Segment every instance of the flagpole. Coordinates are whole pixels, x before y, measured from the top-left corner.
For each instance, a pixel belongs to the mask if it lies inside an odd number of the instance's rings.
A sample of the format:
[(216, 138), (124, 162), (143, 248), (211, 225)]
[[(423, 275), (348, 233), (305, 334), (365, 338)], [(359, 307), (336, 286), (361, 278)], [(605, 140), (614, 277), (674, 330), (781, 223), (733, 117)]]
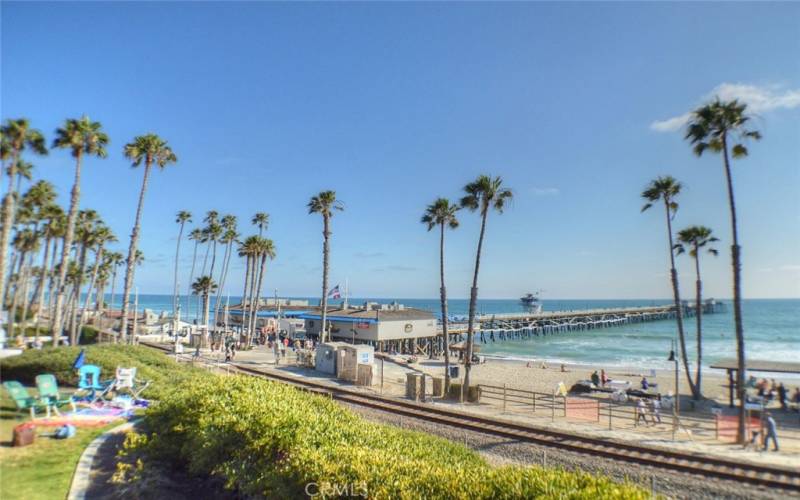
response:
[(344, 309), (348, 309), (349, 288), (349, 278), (346, 277), (345, 289), (344, 302)]

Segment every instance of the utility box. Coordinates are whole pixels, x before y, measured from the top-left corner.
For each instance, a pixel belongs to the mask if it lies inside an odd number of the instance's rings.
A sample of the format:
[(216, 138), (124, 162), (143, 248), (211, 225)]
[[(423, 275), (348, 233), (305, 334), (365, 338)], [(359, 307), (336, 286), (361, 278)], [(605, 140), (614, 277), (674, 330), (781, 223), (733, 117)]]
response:
[(406, 397), (415, 401), (424, 400), (425, 394), (425, 378), (423, 374), (414, 372), (407, 373), (406, 388)]
[(357, 374), (356, 385), (363, 386), (371, 386), (373, 383), (373, 365), (369, 364), (359, 364), (357, 368)]
[(344, 344), (337, 352), (337, 361), (336, 372), (337, 378), (353, 382), (357, 382), (358, 378), (359, 368), (361, 365), (372, 366), (374, 361), (374, 349), (372, 346), (363, 344)]
[(337, 361), (340, 356), (339, 351), (350, 344), (348, 344), (341, 342), (329, 342), (327, 343), (323, 343), (318, 346), (315, 361), (315, 370), (332, 375), (338, 375)]
[(444, 398), (444, 379), (441, 377), (432, 377), (432, 385), (433, 397), (438, 398)]

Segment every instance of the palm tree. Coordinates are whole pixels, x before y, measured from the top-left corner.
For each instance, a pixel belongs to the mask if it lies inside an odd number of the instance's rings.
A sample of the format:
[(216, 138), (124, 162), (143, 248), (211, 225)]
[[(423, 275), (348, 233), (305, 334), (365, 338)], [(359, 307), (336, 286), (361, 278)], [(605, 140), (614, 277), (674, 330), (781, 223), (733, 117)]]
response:
[(652, 207), (654, 203), (661, 201), (664, 205), (667, 226), (670, 263), (670, 272), (674, 303), (681, 355), (688, 381), (693, 397), (698, 397), (698, 390), (692, 378), (688, 362), (683, 321), (683, 308), (679, 288), (678, 276), (675, 264), (672, 221), (679, 206), (675, 199), (679, 195), (682, 188), (681, 183), (671, 176), (660, 176), (648, 185), (641, 195), (647, 202), (641, 209), (642, 213)]
[(207, 239), (211, 242), (212, 254), (211, 264), (210, 268), (209, 275), (213, 277), (214, 273), (216, 257), (216, 251), (217, 243), (221, 237), (224, 231), (223, 226), (215, 221), (215, 222), (210, 223), (206, 230), (206, 235)]
[(323, 218), (323, 276), (322, 285), (320, 341), (324, 342), (326, 338), (325, 334), (327, 330), (327, 303), (328, 291), (329, 257), (330, 253), (329, 242), (331, 234), (330, 229), (330, 220), (336, 210), (343, 211), (344, 207), (342, 202), (336, 199), (336, 191), (328, 190), (319, 193), (311, 198), (307, 205), (309, 214), (319, 213)]
[(226, 282), (229, 266), (230, 259), (232, 255), (233, 246), (239, 236), (236, 230), (237, 226), (237, 221), (235, 216), (231, 215), (226, 215), (221, 221), (225, 231), (219, 241), (225, 245), (225, 253), (223, 260), (222, 268), (220, 274), (220, 285), (216, 293), (214, 315), (215, 323), (218, 316), (221, 303), (220, 297), (223, 292)]
[(117, 271), (120, 265), (122, 265), (125, 261), (124, 255), (116, 251), (111, 253), (107, 254), (107, 259), (109, 263), (111, 270), (111, 292), (109, 304), (109, 308), (113, 313), (115, 294)]
[[(203, 228), (203, 238), (201, 239), (201, 243), (207, 243), (210, 241), (209, 236), (209, 228), (213, 225), (217, 224), (217, 221), (219, 216), (219, 212), (215, 210), (211, 210), (207, 212), (204, 222), (207, 224), (205, 228)], [(203, 264), (201, 271), (201, 275), (205, 275), (205, 272), (211, 247), (210, 243), (206, 248), (206, 252), (204, 257)]]
[(94, 245), (95, 259), (82, 313), (78, 324), (77, 333), (77, 341), (79, 344), (83, 325), (87, 316), (91, 302), (92, 292), (96, 284), (100, 267), (104, 259), (105, 246), (109, 243), (118, 241), (109, 227), (101, 222), (94, 227), (92, 241)]
[(734, 100), (725, 102), (718, 99), (697, 109), (692, 112), (685, 137), (693, 146), (694, 153), (700, 157), (706, 150), (722, 154), (726, 181), (732, 231), (731, 258), (733, 273), (733, 292), (734, 318), (737, 347), (737, 378), (736, 382), (737, 394), (740, 403), (737, 442), (743, 444), (746, 440), (745, 377), (746, 364), (741, 302), (741, 248), (739, 244), (737, 217), (729, 153), (734, 159), (746, 157), (749, 151), (743, 143), (748, 139), (761, 140), (760, 132), (748, 128), (750, 117), (747, 113), (747, 105)]
[(252, 217), (251, 222), (254, 225), (258, 227), (259, 231), (259, 237), (263, 237), (263, 231), (268, 227), (269, 221), (269, 214), (262, 212), (258, 212)]
[(86, 275), (86, 263), (88, 251), (95, 245), (95, 231), (101, 222), (98, 213), (94, 210), (79, 210), (75, 231), (78, 255), (78, 273), (75, 275), (76, 279), (75, 285), (72, 290), (73, 297), (70, 301), (73, 307), (69, 308), (69, 323), (70, 341), (71, 345), (76, 345), (77, 339), (77, 311), (80, 300), (80, 291), (83, 285), (83, 280)]
[(54, 242), (53, 248), (55, 253), (57, 238), (61, 236), (62, 224), (65, 216), (62, 208), (53, 203), (43, 209), (42, 213), (45, 223), (42, 228), (43, 235), (45, 239), (44, 250), (41, 267), (42, 270), (36, 294), (37, 297), (36, 302), (38, 306), (34, 316), (34, 324), (38, 324), (39, 318), (44, 307), (44, 301), (45, 281), (50, 273), (49, 265), (50, 261), (50, 242)]
[(188, 211), (182, 210), (177, 213), (175, 221), (179, 226), (179, 232), (176, 245), (176, 253), (174, 271), (174, 286), (173, 309), (173, 316), (176, 315), (178, 304), (178, 275), (180, 251), (180, 245), (185, 225), (187, 222), (191, 223), (192, 214)]
[[(718, 238), (712, 236), (712, 230), (704, 226), (691, 226), (678, 232), (678, 243), (676, 243), (674, 248), (677, 255), (685, 253), (688, 246), (688, 254), (695, 259), (696, 281), (696, 306), (697, 344), (697, 364), (696, 375), (697, 397), (694, 399), (699, 399), (702, 390), (701, 379), (702, 349), (702, 285), (700, 269), (700, 249), (718, 241)], [(708, 247), (707, 252), (714, 256), (718, 256), (718, 251), (714, 248)]]
[(0, 230), (0, 297), (4, 297), (5, 293), (7, 274), (7, 257), (15, 211), (15, 203), (17, 194), (15, 190), (15, 178), (17, 174), (17, 169), (24, 151), (28, 150), (38, 155), (46, 155), (47, 151), (44, 138), (40, 131), (31, 128), (30, 123), (27, 119), (8, 119), (0, 129), (0, 133), (2, 145), (0, 155), (4, 160), (11, 159), (8, 171), (9, 180), (8, 191), (2, 202), (2, 226)]
[(202, 298), (203, 308), (203, 324), (206, 325), (206, 335), (203, 343), (206, 344), (208, 340), (208, 329), (209, 311), (210, 295), (217, 289), (217, 285), (210, 276), (200, 276), (192, 285), (192, 292)]
[[(449, 347), (447, 297), (445, 283), (444, 260), (444, 244), (445, 228), (456, 229), (459, 224), (457, 217), (458, 205), (451, 204), (449, 200), (445, 198), (439, 198), (429, 205), (420, 221), (427, 226), (428, 231), (431, 231), (434, 227), (439, 226), (440, 230), (440, 242), (439, 246), (440, 254), (440, 290), (445, 368), (445, 394), (449, 393), (450, 382), (449, 357)], [(433, 347), (431, 344), (431, 356), (433, 353)]]
[(177, 162), (177, 158), (168, 143), (155, 134), (149, 134), (135, 137), (133, 141), (125, 146), (124, 151), (125, 156), (132, 161), (132, 166), (136, 167), (144, 163), (144, 173), (142, 185), (140, 192), (135, 221), (131, 235), (130, 244), (127, 261), (123, 295), (121, 326), (121, 334), (124, 340), (127, 335), (127, 317), (129, 306), (129, 297), (134, 278), (134, 267), (136, 256), (144, 198), (151, 168), (154, 164), (162, 170), (169, 164)]
[(493, 209), (502, 215), (506, 203), (514, 197), (511, 190), (503, 187), (502, 178), (498, 176), (493, 178), (486, 175), (480, 175), (476, 180), (468, 184), (463, 188), (466, 194), (460, 201), (461, 207), (480, 212), (481, 220), (481, 227), (476, 256), (473, 280), (470, 300), (467, 339), (467, 351), (466, 355), (464, 384), (462, 388), (462, 398), (466, 396), (469, 385), (469, 379), (472, 361), (474, 337), (474, 322), (477, 304), (479, 267), (487, 219), (489, 211)]
[[(194, 245), (193, 254), (192, 264), (188, 281), (189, 284), (187, 293), (191, 295), (191, 286), (196, 264), (197, 257), (197, 253), (198, 245), (202, 242), (204, 238), (204, 234), (202, 228), (194, 228), (189, 234), (188, 238), (194, 241)], [(190, 300), (187, 296), (187, 317), (189, 313)]]
[[(250, 300), (250, 291), (252, 287), (251, 283), (255, 281), (252, 277), (253, 273), (253, 260), (257, 250), (258, 236), (250, 236), (241, 243), (238, 249), (238, 255), (245, 258), (245, 273), (244, 286), (241, 303), (242, 315), (242, 328), (244, 332), (248, 323), (247, 316), (248, 311), (251, 305)], [(246, 333), (249, 337), (250, 332)]]
[(57, 346), (61, 334), (60, 327), (64, 310), (64, 295), (66, 284), (66, 274), (68, 270), (68, 259), (73, 241), (80, 197), (80, 188), (82, 161), (84, 156), (94, 156), (104, 159), (107, 155), (106, 147), (109, 142), (107, 134), (102, 131), (102, 125), (98, 122), (92, 122), (88, 117), (84, 116), (80, 119), (68, 119), (62, 128), (56, 129), (56, 137), (53, 143), (53, 148), (60, 148), (69, 149), (76, 163), (73, 186), (71, 191), (70, 204), (68, 212), (58, 278), (56, 282), (56, 296), (55, 311), (53, 319), (53, 345)]
[[(276, 257), (276, 253), (274, 244), (272, 240), (259, 237), (257, 248), (256, 258), (260, 260), (260, 268), (257, 274), (257, 280), (253, 280), (256, 281), (254, 306), (251, 306), (250, 323), (250, 332), (254, 332), (257, 324), (257, 318), (259, 307), (260, 293), (266, 268), (266, 263), (267, 259), (272, 260)], [(254, 269), (256, 261), (254, 259), (253, 264)], [(252, 339), (251, 335), (248, 340)]]

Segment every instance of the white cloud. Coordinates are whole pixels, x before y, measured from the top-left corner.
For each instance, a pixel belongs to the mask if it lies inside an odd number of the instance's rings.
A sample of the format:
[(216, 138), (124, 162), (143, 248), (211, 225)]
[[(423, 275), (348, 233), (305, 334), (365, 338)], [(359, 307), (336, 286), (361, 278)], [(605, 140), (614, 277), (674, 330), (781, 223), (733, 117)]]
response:
[(536, 196), (556, 196), (560, 194), (560, 190), (555, 187), (535, 187), (531, 188), (531, 192)]
[(780, 267), (780, 270), (785, 271), (800, 271), (800, 265), (796, 264), (787, 264), (789, 265), (784, 265)]
[[(779, 109), (789, 109), (800, 107), (800, 89), (784, 89), (779, 86), (772, 85), (768, 86), (762, 86), (738, 83), (722, 83), (716, 87), (709, 93), (704, 96), (703, 101), (716, 97), (722, 100), (729, 100), (736, 99), (747, 104), (752, 113), (761, 113)], [(679, 130), (688, 123), (691, 113), (686, 113), (679, 116), (653, 122), (649, 127), (653, 130), (659, 132), (670, 132)]]

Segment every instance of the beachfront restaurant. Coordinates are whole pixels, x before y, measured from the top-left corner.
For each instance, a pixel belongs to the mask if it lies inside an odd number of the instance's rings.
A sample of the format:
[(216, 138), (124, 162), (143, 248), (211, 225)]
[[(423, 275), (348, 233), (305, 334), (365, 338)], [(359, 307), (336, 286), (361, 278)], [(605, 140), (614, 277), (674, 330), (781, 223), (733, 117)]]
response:
[[(332, 339), (337, 339), (355, 343), (369, 343), (374, 345), (379, 342), (392, 341), (402, 341), (433, 337), (437, 334), (437, 320), (432, 312), (411, 308), (407, 308), (397, 304), (373, 304), (369, 303), (360, 308), (347, 308), (329, 309), (326, 318)], [(298, 316), (305, 321), (306, 335), (319, 336), (321, 328), (321, 314), (315, 310)]]

